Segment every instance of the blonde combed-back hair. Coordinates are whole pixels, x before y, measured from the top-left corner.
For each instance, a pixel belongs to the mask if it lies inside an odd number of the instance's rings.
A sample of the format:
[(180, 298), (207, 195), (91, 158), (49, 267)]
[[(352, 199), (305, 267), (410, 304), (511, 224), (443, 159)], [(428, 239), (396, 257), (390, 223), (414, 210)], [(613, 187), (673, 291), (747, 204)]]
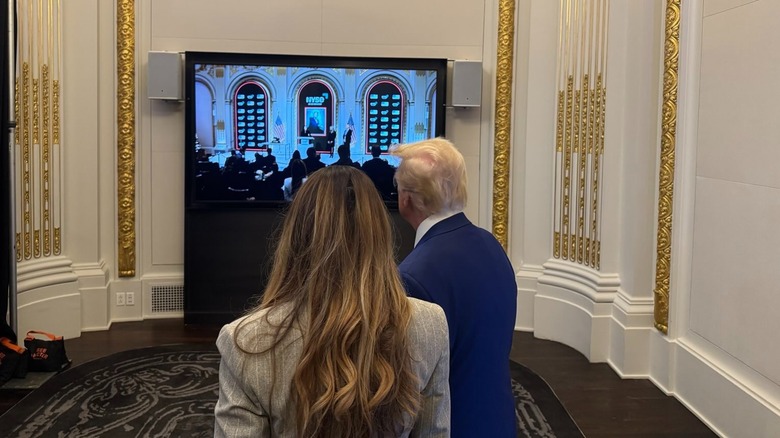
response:
[(271, 355), (294, 323), (304, 327), (302, 352), (291, 386), (291, 396), (296, 408), (297, 437), (355, 437), (396, 435), (416, 417), (420, 404), (418, 380), (413, 372), (407, 332), (411, 316), (411, 307), (401, 282), (394, 259), (392, 231), (388, 213), (371, 180), (361, 171), (348, 166), (331, 166), (313, 173), (297, 193), (286, 214), (268, 284), (258, 309), (291, 308), (291, 312), (276, 333), (276, 339), (269, 351)]
[(410, 193), (412, 201), (418, 210), (430, 215), (445, 211), (456, 211), (464, 209), (467, 201), (467, 183), (465, 163), (463, 156), (450, 141), (443, 138), (435, 138), (412, 143), (400, 145), (391, 150), (391, 154), (401, 158), (401, 162), (395, 174), (395, 179), (399, 189)]

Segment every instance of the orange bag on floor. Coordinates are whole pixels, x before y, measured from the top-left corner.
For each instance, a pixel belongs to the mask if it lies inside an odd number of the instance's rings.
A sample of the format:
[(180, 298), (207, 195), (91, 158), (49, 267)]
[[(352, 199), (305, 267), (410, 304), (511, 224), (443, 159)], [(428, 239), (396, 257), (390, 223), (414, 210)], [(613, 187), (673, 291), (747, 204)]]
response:
[[(42, 372), (61, 371), (69, 367), (71, 362), (67, 357), (63, 338), (46, 332), (38, 331), (28, 331), (24, 343), (30, 354), (29, 370)], [(43, 339), (35, 336), (40, 335)]]

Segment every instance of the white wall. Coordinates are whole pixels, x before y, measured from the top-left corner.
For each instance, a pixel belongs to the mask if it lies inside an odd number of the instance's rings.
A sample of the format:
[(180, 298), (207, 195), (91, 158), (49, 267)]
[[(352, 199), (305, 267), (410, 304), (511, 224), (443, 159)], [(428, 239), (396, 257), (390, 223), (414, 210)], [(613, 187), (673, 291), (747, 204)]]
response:
[(780, 305), (780, 256), (777, 252), (780, 239), (775, 228), (780, 218), (780, 182), (776, 170), (780, 154), (777, 121), (780, 112), (774, 104), (780, 92), (775, 76), (780, 57), (769, 48), (778, 42), (777, 29), (780, 4), (771, 0), (753, 1), (688, 1), (683, 10), (684, 42), (681, 58), (681, 100), (676, 184), (674, 225), (680, 228), (674, 235), (670, 337), (653, 339), (653, 377), (661, 387), (673, 393), (723, 436), (771, 437), (780, 435), (780, 348), (775, 338), (780, 325), (775, 311)]
[[(19, 264), (25, 274), (20, 285), (20, 330), (39, 328), (73, 337), (83, 330), (107, 329), (112, 322), (169, 316), (149, 313), (151, 287), (183, 284), (184, 158), (184, 104), (148, 100), (146, 94), (148, 51), (206, 51), (387, 57), (422, 57), (483, 60), (482, 108), (448, 108), (445, 113), (447, 135), (466, 156), (470, 197), (466, 213), (477, 224), (489, 228), (491, 153), (494, 84), (497, 1), (461, 2), (456, 7), (444, 0), (422, 2), (403, 0), (383, 9), (365, 2), (328, 0), (319, 2), (234, 0), (219, 2), (205, 0), (135, 1), (136, 69), (136, 249), (136, 277), (120, 279), (117, 274), (116, 91), (116, 2), (92, 0), (63, 1), (63, 145), (64, 241), (62, 258)], [(115, 306), (115, 293), (134, 292), (135, 306)], [(57, 320), (45, 316), (61, 308), (68, 310)], [(52, 276), (63, 269), (71, 273), (68, 278)]]

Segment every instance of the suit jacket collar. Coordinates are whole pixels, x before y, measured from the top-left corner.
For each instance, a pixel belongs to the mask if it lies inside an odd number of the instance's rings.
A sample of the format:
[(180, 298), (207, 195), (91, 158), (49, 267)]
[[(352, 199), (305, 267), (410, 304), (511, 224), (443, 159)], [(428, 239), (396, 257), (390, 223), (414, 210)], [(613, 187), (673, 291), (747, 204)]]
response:
[(438, 235), (444, 234), (470, 224), (470, 222), (466, 217), (464, 213), (460, 212), (437, 223), (429, 230), (425, 233), (417, 244), (416, 247), (421, 245), (428, 240)]

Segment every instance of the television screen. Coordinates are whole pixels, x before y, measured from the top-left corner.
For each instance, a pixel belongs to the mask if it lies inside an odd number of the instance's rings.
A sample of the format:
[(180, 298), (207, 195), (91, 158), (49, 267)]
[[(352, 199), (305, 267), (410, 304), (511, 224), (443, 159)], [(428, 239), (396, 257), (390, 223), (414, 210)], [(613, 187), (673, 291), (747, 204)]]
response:
[(185, 56), (186, 110), (186, 206), (248, 205), (271, 206), (289, 201), (308, 175), (323, 167), (333, 165), (350, 165), (363, 169), (372, 179), (388, 205), (394, 208), (396, 199), (393, 177), (398, 161), (388, 153), (393, 144), (411, 142), (444, 135), (444, 102), (447, 59), (337, 57), (188, 52)]

